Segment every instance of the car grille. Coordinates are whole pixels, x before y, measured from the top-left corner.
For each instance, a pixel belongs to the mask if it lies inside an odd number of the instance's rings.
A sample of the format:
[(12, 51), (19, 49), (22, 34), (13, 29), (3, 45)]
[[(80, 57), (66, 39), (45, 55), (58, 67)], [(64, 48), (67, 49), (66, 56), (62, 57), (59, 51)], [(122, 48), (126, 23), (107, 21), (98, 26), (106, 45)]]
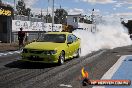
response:
[(29, 53), (40, 54), (44, 52), (45, 51), (35, 50), (29, 50)]
[(38, 54), (43, 54), (47, 55), (50, 54), (50, 51), (46, 50), (41, 51), (43, 50), (29, 50), (29, 53)]
[(37, 56), (32, 56), (28, 58), (29, 60), (34, 61), (43, 61), (43, 58), (41, 58)]

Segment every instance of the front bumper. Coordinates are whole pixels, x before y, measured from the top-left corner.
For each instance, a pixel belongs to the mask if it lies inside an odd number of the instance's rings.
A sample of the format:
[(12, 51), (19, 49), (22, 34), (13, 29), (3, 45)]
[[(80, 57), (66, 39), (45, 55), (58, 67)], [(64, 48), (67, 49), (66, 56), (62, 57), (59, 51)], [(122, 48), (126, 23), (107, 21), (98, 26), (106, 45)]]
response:
[(50, 55), (37, 54), (27, 53), (23, 53), (21, 54), (22, 58), (21, 61), (34, 62), (47, 63), (58, 63), (59, 54), (58, 56), (58, 54)]

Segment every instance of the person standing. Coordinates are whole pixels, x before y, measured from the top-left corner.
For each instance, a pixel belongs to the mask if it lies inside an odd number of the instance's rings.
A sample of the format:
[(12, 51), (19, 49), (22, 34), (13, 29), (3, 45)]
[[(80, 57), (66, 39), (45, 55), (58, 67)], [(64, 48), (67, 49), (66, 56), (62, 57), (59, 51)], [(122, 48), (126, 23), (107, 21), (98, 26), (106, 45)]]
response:
[(19, 45), (19, 49), (21, 49), (24, 45), (25, 32), (24, 32), (22, 27), (21, 27), (19, 32), (18, 30), (18, 35)]
[(28, 38), (29, 34), (27, 31), (25, 34), (25, 42), (27, 43), (28, 42)]

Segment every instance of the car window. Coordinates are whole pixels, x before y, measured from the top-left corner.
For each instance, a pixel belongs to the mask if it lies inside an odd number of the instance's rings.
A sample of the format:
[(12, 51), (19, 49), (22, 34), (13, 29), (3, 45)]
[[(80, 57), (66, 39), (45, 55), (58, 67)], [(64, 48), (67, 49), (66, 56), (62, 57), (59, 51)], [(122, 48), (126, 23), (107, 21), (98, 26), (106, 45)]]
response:
[(77, 37), (76, 36), (72, 34), (71, 36), (74, 43), (77, 39)]
[(66, 35), (64, 34), (46, 34), (37, 41), (42, 42), (51, 42), (60, 43), (64, 43), (66, 39)]
[(72, 35), (68, 35), (67, 42), (70, 43), (68, 42), (73, 42), (73, 40), (71, 36)]

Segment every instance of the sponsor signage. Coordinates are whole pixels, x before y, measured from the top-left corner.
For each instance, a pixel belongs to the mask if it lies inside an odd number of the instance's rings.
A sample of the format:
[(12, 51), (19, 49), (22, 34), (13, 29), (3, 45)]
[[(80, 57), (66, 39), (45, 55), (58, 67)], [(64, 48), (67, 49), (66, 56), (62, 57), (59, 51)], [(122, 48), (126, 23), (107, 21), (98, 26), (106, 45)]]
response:
[(127, 86), (131, 84), (131, 81), (129, 80), (90, 80), (90, 85), (111, 85), (120, 86), (118, 85), (123, 86)]
[[(12, 20), (12, 30), (13, 32), (18, 31), (19, 31), (21, 27), (23, 27), (23, 31), (52, 31), (52, 23), (36, 22), (26, 21), (16, 20)], [(53, 32), (54, 31), (62, 31), (62, 24), (54, 24)]]
[[(116, 79), (118, 80), (114, 79), (110, 79), (98, 80), (93, 80), (89, 79), (89, 75), (88, 71), (85, 71), (84, 68), (84, 66), (81, 71), (81, 72), (83, 79), (82, 84), (83, 86), (92, 85), (105, 86), (130, 86), (131, 84), (131, 80), (124, 79), (126, 80), (122, 79), (118, 79), (120, 80)], [(103, 88), (101, 87), (97, 87), (98, 88)], [(96, 88), (96, 87), (95, 87), (95, 88)]]
[(12, 15), (12, 11), (4, 8), (0, 7), (0, 15), (7, 16), (11, 16)]

